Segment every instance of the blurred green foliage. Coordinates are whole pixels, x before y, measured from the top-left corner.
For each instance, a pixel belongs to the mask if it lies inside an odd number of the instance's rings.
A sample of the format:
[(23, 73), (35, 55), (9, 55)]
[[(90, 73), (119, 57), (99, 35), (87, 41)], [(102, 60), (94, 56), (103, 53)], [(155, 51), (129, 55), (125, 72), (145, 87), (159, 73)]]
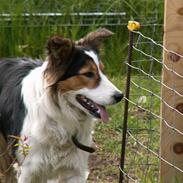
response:
[[(0, 7), (0, 57), (22, 57), (45, 58), (45, 47), (47, 39), (52, 35), (57, 34), (68, 37), (76, 40), (83, 36), (90, 31), (102, 26), (105, 26), (115, 32), (115, 36), (109, 40), (107, 40), (104, 48), (105, 50), (105, 56), (103, 56), (109, 72), (113, 74), (121, 72), (124, 72), (122, 61), (126, 59), (127, 54), (128, 34), (126, 26), (128, 20), (133, 19), (140, 21), (142, 25), (148, 25), (143, 28), (143, 32), (148, 34), (152, 28), (152, 24), (162, 24), (163, 18), (163, 4), (161, 0), (122, 0), (124, 1), (116, 0), (97, 0), (99, 1), (91, 0), (84, 0), (86, 1), (78, 0), (34, 0), (1, 0)], [(108, 26), (103, 24), (101, 20), (107, 17), (100, 17), (95, 24), (91, 24), (88, 26), (82, 26), (79, 22), (81, 21), (81, 17), (77, 16), (70, 16), (71, 13), (78, 13), (81, 12), (123, 12), (127, 13), (122, 18), (123, 25)], [(33, 16), (34, 13), (62, 13), (66, 16), (61, 17)], [(162, 30), (160, 29), (154, 39), (161, 40), (162, 38)], [(30, 16), (23, 16), (21, 15), (29, 12)], [(69, 22), (71, 26), (66, 26), (64, 25)]]

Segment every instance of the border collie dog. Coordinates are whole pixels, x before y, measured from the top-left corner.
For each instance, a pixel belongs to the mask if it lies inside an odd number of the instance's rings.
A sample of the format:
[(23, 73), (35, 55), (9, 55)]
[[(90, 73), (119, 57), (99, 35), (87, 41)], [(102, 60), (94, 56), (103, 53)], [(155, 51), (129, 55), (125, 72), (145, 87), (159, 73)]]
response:
[(118, 102), (122, 99), (122, 93), (108, 80), (103, 71), (104, 67), (99, 57), (99, 51), (101, 43), (105, 38), (110, 37), (113, 33), (105, 28), (101, 28), (90, 33), (83, 38), (77, 41), (73, 41), (69, 39), (58, 36), (54, 36), (49, 39), (47, 45), (47, 57), (45, 62), (35, 61), (28, 59), (5, 59), (0, 61), (0, 131), (9, 144), (10, 136), (26, 137), (25, 142), (29, 145), (30, 149), (26, 157), (22, 155), (20, 146), (14, 149), (13, 153), (20, 165), (17, 177), (19, 183), (44, 183), (48, 182), (69, 183), (85, 183), (88, 175), (88, 157), (89, 153), (95, 151), (92, 147), (92, 136), (93, 120), (98, 118), (105, 122), (109, 119), (105, 106), (114, 104)]

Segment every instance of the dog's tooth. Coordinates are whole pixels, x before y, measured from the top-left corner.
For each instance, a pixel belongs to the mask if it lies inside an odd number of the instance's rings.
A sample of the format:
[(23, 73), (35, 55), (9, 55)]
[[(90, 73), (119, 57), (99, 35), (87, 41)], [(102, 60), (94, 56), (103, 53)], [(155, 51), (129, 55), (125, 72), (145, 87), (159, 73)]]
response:
[(95, 107), (92, 103), (91, 107), (94, 108)]
[(85, 102), (87, 102), (87, 99), (85, 98), (82, 100)]

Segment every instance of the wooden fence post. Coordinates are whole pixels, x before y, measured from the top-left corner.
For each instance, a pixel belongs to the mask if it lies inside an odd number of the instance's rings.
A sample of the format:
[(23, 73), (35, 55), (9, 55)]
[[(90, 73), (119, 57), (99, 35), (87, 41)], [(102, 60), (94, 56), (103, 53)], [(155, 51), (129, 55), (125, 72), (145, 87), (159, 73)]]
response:
[[(161, 148), (160, 153), (162, 157), (174, 165), (178, 167), (183, 170), (183, 135), (181, 135), (177, 132), (168, 127), (165, 123), (166, 120), (169, 125), (173, 126), (182, 132), (183, 132), (183, 116), (176, 111), (171, 109), (166, 104), (162, 102), (161, 109), (161, 115), (164, 120), (161, 120)], [(169, 50), (171, 50), (179, 54), (183, 55), (183, 0), (165, 0), (164, 28), (164, 46)], [(183, 78), (182, 78), (174, 73), (175, 72), (169, 71), (163, 66), (162, 78), (162, 82), (169, 87), (173, 89), (171, 90), (164, 86), (162, 86), (162, 92), (161, 90), (163, 100), (167, 102), (171, 106), (176, 109), (183, 114), (183, 97), (172, 91), (175, 90), (183, 96)], [(160, 173), (161, 183), (183, 183), (183, 173), (173, 167), (162, 161), (161, 162)], [(183, 76), (183, 58), (180, 56), (173, 53), (169, 53), (164, 50), (163, 59), (163, 63), (171, 69)]]

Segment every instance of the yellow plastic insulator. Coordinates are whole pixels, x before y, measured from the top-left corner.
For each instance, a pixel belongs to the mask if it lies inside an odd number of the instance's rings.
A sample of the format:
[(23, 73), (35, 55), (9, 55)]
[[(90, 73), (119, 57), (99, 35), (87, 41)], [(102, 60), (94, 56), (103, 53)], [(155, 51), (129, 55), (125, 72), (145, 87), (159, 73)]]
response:
[(127, 28), (131, 31), (135, 31), (140, 29), (140, 23), (136, 21), (129, 21), (128, 24)]

